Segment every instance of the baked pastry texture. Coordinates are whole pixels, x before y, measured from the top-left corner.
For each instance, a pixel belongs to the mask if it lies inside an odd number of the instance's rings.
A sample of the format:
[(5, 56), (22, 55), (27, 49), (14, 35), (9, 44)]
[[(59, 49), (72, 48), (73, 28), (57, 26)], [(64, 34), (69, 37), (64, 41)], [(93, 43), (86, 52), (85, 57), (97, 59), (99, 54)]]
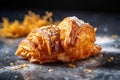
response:
[(86, 59), (96, 54), (100, 54), (99, 53), (101, 49), (101, 47), (100, 46), (95, 44), (96, 38), (96, 32), (92, 26), (88, 23), (84, 22), (84, 21), (77, 18), (78, 17), (72, 16), (74, 17), (67, 17), (62, 20), (58, 25), (51, 25), (53, 24), (46, 26), (42, 26), (44, 27), (34, 29), (25, 39), (21, 41), (15, 54), (18, 56), (21, 56), (25, 58), (29, 59), (30, 62), (38, 62), (43, 63), (52, 62), (56, 62), (60, 61), (65, 62), (72, 62), (78, 60)]

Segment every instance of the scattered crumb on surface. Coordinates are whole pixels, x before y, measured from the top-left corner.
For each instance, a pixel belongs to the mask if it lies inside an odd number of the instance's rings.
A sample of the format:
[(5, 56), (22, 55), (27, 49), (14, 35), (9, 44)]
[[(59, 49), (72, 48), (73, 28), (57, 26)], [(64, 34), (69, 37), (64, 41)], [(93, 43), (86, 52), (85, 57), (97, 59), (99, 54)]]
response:
[(103, 57), (103, 54), (101, 53), (100, 52), (99, 57)]
[(21, 61), (18, 60), (15, 62), (19, 63)]
[(110, 62), (114, 60), (114, 57), (112, 56), (108, 58), (107, 61)]
[(19, 67), (20, 69), (28, 67), (28, 65), (26, 64), (23, 64), (19, 65)]
[(70, 68), (76, 68), (76, 65), (71, 63), (69, 63), (68, 66)]
[(90, 60), (90, 63), (95, 63), (97, 61), (93, 60)]
[(51, 69), (48, 69), (48, 72), (53, 72), (55, 70)]
[(109, 58), (112, 60), (115, 58), (113, 56)]
[(14, 63), (12, 62), (10, 62), (10, 66), (14, 66)]
[(27, 68), (29, 66), (26, 64), (20, 64), (22, 65), (14, 66), (13, 69), (15, 71), (19, 69)]
[(19, 65), (20, 70), (21, 69), (25, 67), (23, 65)]
[(13, 67), (13, 70), (16, 71), (18, 69), (15, 67)]
[(17, 74), (15, 77), (16, 78), (18, 78)]
[(82, 71), (87, 72), (91, 72), (93, 71), (89, 69), (85, 69)]

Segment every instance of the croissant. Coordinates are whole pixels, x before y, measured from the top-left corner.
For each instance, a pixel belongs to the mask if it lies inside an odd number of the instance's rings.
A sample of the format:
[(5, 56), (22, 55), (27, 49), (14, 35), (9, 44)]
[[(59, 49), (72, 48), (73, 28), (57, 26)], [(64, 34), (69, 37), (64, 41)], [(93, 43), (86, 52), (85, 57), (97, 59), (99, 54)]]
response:
[(70, 17), (64, 18), (58, 25), (54, 25), (42, 26), (44, 27), (34, 29), (24, 40), (22, 40), (17, 49), (15, 55), (19, 56), (19, 55), (25, 58), (29, 59), (30, 62), (38, 62), (43, 63), (52, 62), (56, 62), (60, 61), (65, 62), (72, 62), (78, 60), (86, 59), (89, 58), (89, 57), (99, 53), (102, 47), (93, 43), (96, 41), (96, 31), (94, 31), (94, 29), (89, 23), (85, 23), (84, 21), (77, 18), (78, 17), (72, 16), (74, 17)]

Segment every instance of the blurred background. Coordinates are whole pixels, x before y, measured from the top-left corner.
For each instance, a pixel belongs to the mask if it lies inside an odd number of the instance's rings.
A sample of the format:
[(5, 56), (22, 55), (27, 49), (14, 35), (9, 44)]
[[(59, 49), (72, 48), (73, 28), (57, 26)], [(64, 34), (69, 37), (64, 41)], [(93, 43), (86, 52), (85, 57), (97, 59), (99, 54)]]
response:
[(103, 34), (107, 32), (104, 31), (108, 31), (108, 28), (104, 28), (107, 27), (109, 27), (109, 31), (112, 33), (113, 27), (117, 27), (113, 29), (117, 30), (113, 33), (119, 33), (120, 17), (120, 11), (119, 7), (120, 3), (119, 0), (0, 0), (0, 22), (1, 22), (3, 17), (7, 17), (10, 21), (12, 21), (16, 19), (21, 20), (23, 20), (25, 14), (30, 10), (41, 15), (44, 15), (45, 13), (45, 11), (49, 11), (53, 12), (53, 19), (56, 20), (61, 20), (66, 17), (69, 16), (77, 16), (79, 18), (84, 20), (85, 21), (90, 23), (91, 25), (99, 27), (98, 28), (98, 32), (99, 32), (103, 31)]
[(52, 10), (74, 10), (89, 11), (93, 11), (102, 12), (100, 11), (104, 12), (102, 11), (107, 12), (113, 12), (118, 13), (120, 11), (119, 7), (120, 3), (119, 0), (0, 0), (0, 10), (21, 10), (25, 9), (23, 10), (27, 9), (25, 10), (29, 9), (27, 10), (33, 9), (37, 9)]

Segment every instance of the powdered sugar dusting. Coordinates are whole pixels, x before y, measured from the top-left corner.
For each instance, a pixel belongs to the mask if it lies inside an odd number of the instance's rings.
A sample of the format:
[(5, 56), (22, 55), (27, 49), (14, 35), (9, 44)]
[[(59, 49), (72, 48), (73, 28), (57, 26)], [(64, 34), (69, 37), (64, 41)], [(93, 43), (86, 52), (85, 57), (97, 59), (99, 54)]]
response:
[(75, 20), (78, 25), (80, 26), (85, 23), (84, 21), (79, 19), (75, 16), (69, 18), (72, 20)]

